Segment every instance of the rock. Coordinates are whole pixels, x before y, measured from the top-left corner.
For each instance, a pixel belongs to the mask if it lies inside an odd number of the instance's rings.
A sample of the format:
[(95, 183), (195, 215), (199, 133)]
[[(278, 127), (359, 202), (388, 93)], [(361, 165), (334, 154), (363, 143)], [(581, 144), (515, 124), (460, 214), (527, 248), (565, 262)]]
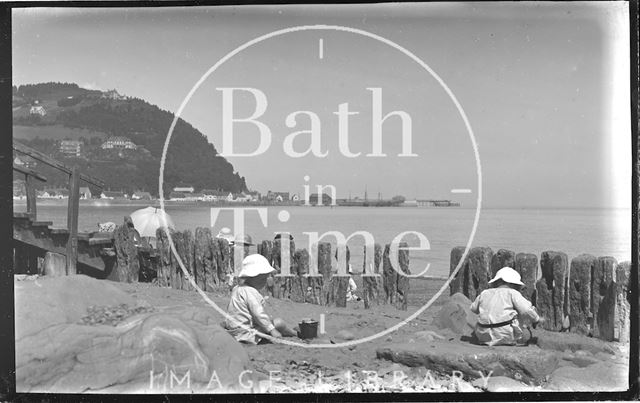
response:
[(564, 318), (564, 306), (565, 284), (566, 275), (568, 260), (567, 256), (564, 252), (548, 251), (542, 252), (540, 263), (542, 276), (536, 283), (536, 307), (539, 313), (545, 320), (543, 327), (549, 330), (560, 330), (562, 327), (562, 322)]
[(274, 364), (268, 364), (263, 367), (263, 368), (267, 373), (272, 372), (282, 372), (284, 367), (282, 365)]
[(592, 356), (578, 355), (577, 355), (572, 360), (573, 364), (580, 368), (589, 366), (600, 362), (601, 361), (597, 359)]
[(491, 376), (487, 379), (479, 378), (473, 381), (472, 385), (478, 388), (491, 392), (519, 392), (535, 390), (535, 388), (505, 376)]
[(477, 378), (480, 370), (485, 374), (493, 370), (492, 376), (505, 376), (529, 383), (539, 383), (558, 366), (559, 358), (557, 352), (542, 350), (536, 347), (508, 347), (504, 346), (491, 348), (480, 346), (442, 341), (434, 341), (426, 345), (419, 343), (394, 344), (376, 349), (376, 356), (380, 359), (385, 359), (412, 367), (423, 366), (430, 370), (440, 374), (451, 374), (455, 371), (459, 371), (466, 377), (473, 379)]
[(607, 352), (597, 352), (595, 355), (595, 357), (602, 361), (607, 361), (612, 359), (616, 357), (615, 356)]
[(21, 339), (45, 328), (63, 323), (75, 323), (81, 320), (87, 313), (88, 308), (92, 306), (111, 306), (123, 304), (130, 306), (136, 305), (135, 299), (127, 293), (115, 286), (113, 282), (106, 280), (97, 280), (84, 275), (74, 275), (61, 277), (41, 277), (35, 282), (14, 282), (15, 298), (15, 334), (16, 340)]
[(448, 329), (459, 335), (471, 335), (475, 327), (477, 320), (477, 316), (470, 309), (471, 301), (461, 293), (457, 293), (450, 297), (442, 306), (431, 323), (440, 329)]
[(522, 281), (525, 285), (521, 292), (528, 300), (535, 304), (535, 294), (536, 288), (535, 284), (538, 273), (538, 259), (535, 254), (525, 253), (517, 253), (515, 260), (515, 266), (514, 268), (521, 276)]
[(547, 331), (540, 329), (534, 330), (534, 337), (537, 337), (537, 345), (541, 348), (547, 350), (564, 351), (568, 350), (574, 352), (581, 350), (587, 351), (592, 354), (596, 354), (599, 352), (612, 352), (612, 347), (600, 339), (587, 337), (586, 336), (568, 332), (562, 333)]
[(355, 339), (355, 335), (351, 332), (347, 330), (341, 330), (336, 334), (335, 338), (340, 340), (344, 340), (347, 341)]
[(435, 332), (427, 330), (423, 331), (420, 331), (415, 333), (415, 338), (419, 340), (424, 340), (428, 342), (435, 340), (444, 340), (445, 338)]
[(591, 322), (590, 318), (592, 314), (591, 301), (591, 274), (595, 269), (597, 260), (595, 256), (583, 254), (572, 259), (569, 273), (569, 277), (567, 287), (568, 299), (568, 310), (572, 331), (582, 334), (589, 334), (591, 327)]
[(498, 270), (504, 267), (508, 267), (515, 268), (516, 256), (514, 252), (506, 249), (500, 249), (491, 257), (491, 277), (494, 277)]
[(581, 391), (601, 391), (605, 392), (618, 391), (622, 391), (628, 389), (628, 367), (622, 364), (610, 362), (600, 362), (583, 368), (578, 368), (567, 366), (560, 367), (551, 373), (548, 383), (545, 385), (545, 389), (560, 391), (574, 392)]
[[(87, 392), (154, 393), (181, 393), (195, 391), (242, 391), (238, 376), (243, 371), (250, 368), (248, 357), (243, 347), (218, 325), (219, 319), (214, 316), (211, 309), (184, 307), (160, 313), (144, 313), (127, 318), (116, 326), (90, 326), (73, 323), (83, 316), (88, 306), (96, 304), (111, 306), (121, 303), (136, 304), (131, 298), (107, 281), (92, 279), (82, 275), (39, 281), (42, 287), (16, 287), (16, 387), (19, 392), (79, 393)], [(171, 377), (183, 380), (188, 370), (189, 382), (170, 386)], [(217, 379), (207, 388), (214, 373)], [(19, 301), (30, 301), (20, 305)]]

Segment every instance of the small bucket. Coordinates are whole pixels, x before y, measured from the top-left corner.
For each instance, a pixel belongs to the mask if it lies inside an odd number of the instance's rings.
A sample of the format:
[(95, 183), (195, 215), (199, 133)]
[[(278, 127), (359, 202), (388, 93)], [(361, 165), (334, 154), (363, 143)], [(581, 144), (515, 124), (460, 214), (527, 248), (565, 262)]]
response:
[(300, 337), (303, 339), (309, 339), (316, 338), (317, 336), (318, 322), (314, 320), (309, 319), (305, 319), (299, 323), (300, 333)]

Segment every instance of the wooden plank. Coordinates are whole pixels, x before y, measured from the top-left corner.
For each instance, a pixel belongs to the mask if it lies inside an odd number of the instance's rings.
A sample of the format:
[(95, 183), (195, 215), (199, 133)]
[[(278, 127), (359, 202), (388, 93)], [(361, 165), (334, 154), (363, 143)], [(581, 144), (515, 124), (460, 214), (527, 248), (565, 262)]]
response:
[(53, 222), (51, 221), (32, 221), (31, 224), (32, 226), (37, 227), (47, 227), (53, 224)]
[(84, 232), (82, 233), (77, 233), (77, 239), (80, 240), (85, 241), (89, 241), (91, 238), (89, 233), (84, 233)]
[(80, 177), (77, 167), (74, 167), (70, 176), (70, 184), (67, 217), (67, 227), (69, 230), (69, 236), (67, 244), (66, 262), (67, 275), (73, 275), (77, 273), (76, 268), (78, 252), (78, 225), (79, 203), (79, 181)]
[[(52, 158), (47, 155), (18, 142), (14, 140), (13, 145), (13, 149), (16, 151), (29, 156), (41, 162), (51, 166), (61, 171), (70, 175), (72, 174), (73, 169), (66, 166), (62, 163)], [(104, 186), (104, 182), (100, 179), (89, 176), (90, 175), (79, 174), (79, 179), (96, 186), (102, 189)]]
[(14, 212), (13, 216), (15, 220), (16, 219), (29, 219), (30, 217), (29, 213), (23, 212)]
[(13, 170), (17, 171), (27, 176), (31, 176), (40, 181), (45, 182), (47, 181), (46, 177), (31, 169), (19, 166), (20, 165), (13, 164)]
[(92, 238), (88, 239), (88, 244), (91, 245), (108, 245), (113, 243), (113, 239), (107, 238)]
[[(51, 232), (46, 230), (43, 237), (43, 229), (39, 227), (35, 227), (30, 226), (28, 221), (20, 220), (13, 220), (13, 236), (14, 240), (40, 249), (66, 255), (67, 236), (63, 235), (51, 235)], [(101, 245), (90, 245), (89, 242), (80, 242), (78, 245), (78, 262), (101, 272), (105, 271), (112, 262), (100, 255)], [(45, 235), (48, 231), (49, 237)]]
[(36, 203), (36, 193), (34, 179), (31, 175), (26, 175), (26, 180), (25, 187), (27, 199), (27, 212), (31, 218), (35, 220), (37, 216)]
[(69, 234), (69, 233), (68, 229), (64, 228), (50, 228), (50, 232), (53, 234), (65, 234), (65, 235)]

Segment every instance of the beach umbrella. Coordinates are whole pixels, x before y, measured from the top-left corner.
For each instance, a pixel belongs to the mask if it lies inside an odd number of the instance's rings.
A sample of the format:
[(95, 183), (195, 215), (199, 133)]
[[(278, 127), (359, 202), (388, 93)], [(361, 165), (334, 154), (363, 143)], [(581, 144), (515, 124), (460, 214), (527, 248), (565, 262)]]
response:
[(149, 207), (137, 210), (130, 215), (130, 216), (135, 228), (142, 237), (156, 237), (156, 230), (160, 227), (174, 228), (174, 225), (170, 216), (161, 209), (153, 207)]

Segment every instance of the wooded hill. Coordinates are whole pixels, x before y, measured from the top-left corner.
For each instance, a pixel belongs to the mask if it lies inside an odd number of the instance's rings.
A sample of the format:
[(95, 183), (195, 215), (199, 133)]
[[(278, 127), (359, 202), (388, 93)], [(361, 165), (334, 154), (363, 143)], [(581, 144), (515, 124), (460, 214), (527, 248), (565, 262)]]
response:
[[(107, 188), (129, 192), (141, 190), (157, 195), (160, 158), (168, 130), (174, 117), (172, 113), (161, 109), (141, 99), (121, 96), (114, 92), (110, 93), (83, 89), (74, 84), (64, 83), (45, 83), (13, 87), (13, 110), (14, 126), (31, 127), (29, 138), (21, 139), (19, 133), (26, 131), (15, 129), (14, 139), (53, 156), (70, 165), (78, 165), (81, 170), (104, 180)], [(234, 192), (247, 191), (245, 179), (236, 173), (232, 165), (222, 157), (204, 135), (184, 120), (179, 119), (172, 136), (165, 163), (164, 182), (165, 197), (175, 185), (190, 185), (197, 189), (217, 189)], [(88, 133), (80, 138), (84, 143), (82, 156), (69, 158), (60, 152), (61, 131), (69, 130), (69, 139), (78, 139), (77, 133)], [(103, 150), (99, 146), (111, 136), (125, 136), (138, 146), (138, 150)], [(47, 186), (61, 186), (66, 182), (64, 178), (43, 166), (37, 166), (48, 178)], [(41, 106), (47, 114), (31, 113), (34, 106)], [(47, 129), (56, 136), (47, 137)], [(35, 131), (43, 134), (34, 136)]]

